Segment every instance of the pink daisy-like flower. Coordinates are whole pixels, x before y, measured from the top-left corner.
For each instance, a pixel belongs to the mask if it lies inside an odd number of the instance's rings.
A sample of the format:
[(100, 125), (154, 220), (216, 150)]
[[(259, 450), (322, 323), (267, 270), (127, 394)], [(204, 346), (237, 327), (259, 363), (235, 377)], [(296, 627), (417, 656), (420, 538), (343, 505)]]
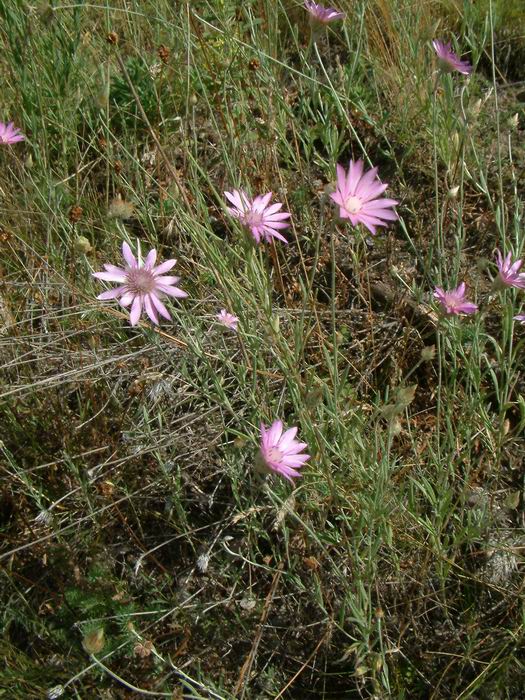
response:
[(345, 13), (338, 11), (334, 8), (330, 7), (325, 7), (318, 3), (307, 0), (304, 4), (306, 9), (310, 14), (311, 20), (324, 24), (339, 20), (343, 20), (345, 17)]
[(388, 184), (382, 183), (377, 176), (378, 168), (375, 167), (363, 174), (363, 160), (355, 162), (351, 160), (347, 174), (342, 165), (337, 165), (337, 187), (335, 192), (329, 196), (339, 205), (339, 214), (341, 218), (350, 220), (354, 227), (361, 223), (375, 236), (377, 226), (387, 226), (389, 221), (398, 220), (398, 215), (392, 208), (399, 203), (395, 200), (384, 198), (380, 196), (387, 189)]
[(519, 273), (519, 270), (524, 262), (520, 258), (513, 263), (511, 253), (510, 253), (504, 258), (499, 250), (496, 250), (496, 254), (498, 270), (498, 274), (495, 281), (496, 286), (503, 287), (508, 287), (525, 288), (525, 273)]
[(219, 322), (226, 327), (234, 331), (237, 331), (237, 329), (239, 318), (236, 316), (230, 313), (225, 309), (222, 309), (216, 316)]
[(297, 472), (311, 456), (305, 453), (301, 454), (308, 444), (296, 441), (297, 427), (290, 428), (283, 433), (283, 424), (281, 420), (275, 420), (268, 430), (261, 422), (260, 449), (258, 455), (256, 465), (259, 470), (265, 473), (277, 473), (292, 482), (294, 478), (302, 476)]
[(164, 295), (179, 298), (188, 297), (187, 293), (175, 286), (180, 277), (163, 275), (176, 264), (176, 260), (172, 259), (166, 261), (155, 267), (157, 253), (155, 249), (151, 249), (143, 262), (139, 252), (138, 261), (134, 256), (127, 242), (122, 243), (122, 253), (126, 266), (121, 268), (108, 264), (104, 264), (105, 271), (92, 273), (94, 277), (105, 281), (116, 282), (120, 284), (117, 288), (104, 292), (97, 297), (100, 301), (118, 298), (120, 306), (127, 307), (131, 305), (130, 316), (130, 325), (136, 326), (144, 309), (153, 323), (159, 324), (159, 315), (171, 321), (171, 317), (161, 299)]
[(255, 197), (252, 201), (243, 190), (234, 190), (230, 192), (224, 192), (225, 196), (235, 208), (228, 207), (229, 214), (238, 219), (251, 233), (257, 244), (263, 239), (269, 243), (273, 236), (286, 243), (286, 238), (278, 231), (290, 225), (284, 221), (290, 217), (290, 213), (280, 211), (283, 205), (281, 202), (268, 206), (272, 196), (272, 192)]
[(0, 121), (0, 144), (11, 144), (25, 140), (25, 136), (21, 133), (20, 129), (15, 127), (13, 122), (5, 123)]
[(466, 300), (466, 287), (465, 283), (461, 283), (457, 288), (449, 291), (445, 291), (439, 287), (435, 287), (434, 296), (439, 302), (443, 309), (445, 314), (449, 315), (470, 314), (474, 313), (478, 310), (478, 306), (475, 304)]
[(521, 323), (521, 324), (525, 324), (525, 314), (519, 314), (515, 316), (514, 315), (513, 319)]
[(472, 67), (468, 61), (464, 61), (459, 58), (452, 49), (450, 41), (446, 43), (440, 40), (433, 40), (432, 44), (437, 55), (442, 69), (448, 71), (457, 71), (465, 75), (469, 75), (472, 71)]

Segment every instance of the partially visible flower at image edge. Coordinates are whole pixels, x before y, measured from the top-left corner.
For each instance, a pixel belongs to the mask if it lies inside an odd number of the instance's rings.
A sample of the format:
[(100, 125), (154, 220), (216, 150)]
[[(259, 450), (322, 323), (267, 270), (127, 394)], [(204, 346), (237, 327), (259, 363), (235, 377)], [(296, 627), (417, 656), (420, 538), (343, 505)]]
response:
[(503, 287), (525, 288), (525, 274), (519, 272), (520, 268), (522, 267), (523, 261), (519, 259), (512, 263), (512, 254), (508, 253), (504, 258), (500, 251), (496, 249), (496, 259), (498, 270), (498, 274), (495, 280), (496, 286)]
[(228, 328), (232, 330), (237, 331), (238, 321), (239, 323), (239, 318), (233, 314), (229, 313), (226, 309), (222, 309), (216, 316), (217, 320), (223, 325)]
[(290, 225), (285, 220), (291, 217), (290, 213), (280, 211), (284, 204), (278, 202), (272, 205), (268, 205), (273, 195), (272, 192), (257, 196), (252, 201), (243, 190), (234, 190), (230, 192), (224, 192), (225, 196), (234, 207), (228, 207), (229, 214), (238, 219), (243, 226), (249, 230), (257, 244), (263, 239), (269, 243), (273, 237), (287, 243), (287, 239), (278, 231), (286, 228)]
[(438, 300), (442, 307), (445, 314), (450, 315), (470, 314), (474, 313), (478, 310), (478, 306), (466, 299), (466, 287), (465, 283), (461, 283), (456, 289), (446, 291), (439, 287), (435, 287), (433, 296)]
[(298, 428), (294, 426), (283, 433), (283, 424), (282, 420), (275, 420), (268, 429), (262, 422), (260, 428), (260, 447), (256, 462), (257, 469), (264, 473), (276, 473), (284, 477), (293, 483), (293, 479), (302, 476), (297, 471), (310, 459), (310, 455), (302, 452), (307, 448), (307, 444), (295, 440)]
[(451, 43), (435, 39), (432, 42), (433, 47), (438, 57), (441, 66), (444, 70), (451, 71), (455, 70), (465, 75), (469, 75), (472, 71), (472, 67), (468, 61), (461, 60), (452, 49)]
[(11, 144), (25, 140), (25, 136), (21, 132), (19, 128), (15, 127), (13, 122), (5, 123), (0, 121), (0, 144)]
[(345, 19), (345, 13), (339, 11), (331, 7), (325, 7), (318, 3), (306, 0), (304, 4), (306, 9), (310, 14), (311, 20), (323, 24), (327, 24), (334, 21)]
[(347, 173), (342, 165), (337, 164), (337, 182), (336, 191), (329, 196), (339, 207), (339, 216), (344, 219), (350, 219), (352, 225), (357, 226), (360, 222), (375, 236), (377, 227), (388, 226), (388, 222), (398, 220), (398, 215), (392, 208), (399, 203), (395, 200), (386, 198), (381, 196), (388, 187), (388, 183), (382, 183), (377, 176), (378, 168), (376, 167), (364, 172), (364, 165), (362, 159), (355, 162), (351, 159)]
[(515, 316), (514, 315), (513, 319), (521, 323), (521, 324), (525, 324), (525, 314), (519, 314)]
[(153, 323), (159, 324), (159, 315), (170, 321), (171, 317), (161, 299), (164, 295), (179, 298), (183, 298), (189, 296), (186, 292), (176, 286), (179, 277), (165, 275), (176, 263), (176, 259), (170, 259), (155, 267), (157, 254), (155, 249), (150, 250), (144, 261), (138, 255), (138, 261), (134, 256), (128, 243), (123, 241), (122, 252), (126, 265), (122, 268), (109, 264), (104, 264), (105, 271), (92, 273), (95, 278), (106, 281), (120, 283), (118, 287), (98, 295), (97, 299), (102, 300), (118, 299), (119, 304), (125, 308), (131, 306), (129, 321), (132, 326), (136, 326), (144, 309)]

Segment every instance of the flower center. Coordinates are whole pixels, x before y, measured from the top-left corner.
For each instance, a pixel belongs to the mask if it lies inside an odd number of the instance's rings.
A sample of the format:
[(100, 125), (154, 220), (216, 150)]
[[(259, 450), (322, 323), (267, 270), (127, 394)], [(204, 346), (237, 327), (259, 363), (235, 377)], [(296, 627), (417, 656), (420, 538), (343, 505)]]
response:
[(263, 214), (259, 212), (252, 211), (248, 211), (245, 215), (245, 219), (247, 226), (260, 226), (263, 222)]
[(283, 454), (280, 450), (275, 447), (272, 447), (267, 451), (266, 456), (267, 461), (271, 462), (278, 463), (282, 460), (283, 456)]
[(362, 203), (359, 197), (354, 196), (350, 196), (345, 202), (345, 209), (351, 214), (356, 214), (362, 209)]
[(140, 268), (131, 268), (127, 270), (127, 285), (130, 291), (135, 294), (147, 294), (152, 292), (155, 288), (155, 279), (151, 271)]
[(447, 304), (448, 307), (453, 310), (456, 310), (461, 306), (462, 300), (457, 298), (456, 296), (449, 295), (446, 300)]

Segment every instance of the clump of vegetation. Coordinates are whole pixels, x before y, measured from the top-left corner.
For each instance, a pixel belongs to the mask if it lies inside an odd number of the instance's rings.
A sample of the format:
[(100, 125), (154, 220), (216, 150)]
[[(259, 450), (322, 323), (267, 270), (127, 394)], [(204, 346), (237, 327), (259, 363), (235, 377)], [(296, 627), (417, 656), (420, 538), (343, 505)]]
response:
[(327, 8), (317, 3), (197, 2), (186, 4), (149, 0), (110, 6), (41, 4), (28, 10), (15, 3), (1, 7), (0, 248), (1, 453), (2, 617), (0, 691), (9, 698), (148, 696), (202, 698), (516, 698), (523, 689), (523, 431), (525, 427), (523, 303), (523, 101), (519, 2), (413, 4), (379, 0)]

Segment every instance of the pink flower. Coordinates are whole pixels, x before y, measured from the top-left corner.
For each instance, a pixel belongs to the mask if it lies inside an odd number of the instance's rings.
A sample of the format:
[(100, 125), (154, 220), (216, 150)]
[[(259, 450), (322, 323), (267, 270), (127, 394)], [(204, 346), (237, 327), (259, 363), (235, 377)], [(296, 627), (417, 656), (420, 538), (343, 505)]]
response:
[(285, 212), (279, 212), (284, 204), (278, 203), (268, 206), (272, 196), (272, 192), (255, 197), (252, 201), (243, 190), (233, 190), (233, 192), (223, 192), (227, 199), (233, 204), (235, 208), (227, 208), (230, 215), (238, 219), (251, 233), (257, 244), (263, 239), (268, 243), (274, 236), (287, 244), (286, 238), (277, 230), (286, 228), (290, 225), (284, 221), (292, 215)]
[(131, 305), (130, 316), (130, 325), (136, 326), (144, 309), (153, 323), (159, 324), (159, 315), (171, 321), (171, 316), (161, 300), (164, 295), (181, 298), (188, 296), (187, 293), (175, 286), (180, 278), (172, 276), (165, 276), (164, 273), (169, 271), (177, 262), (173, 259), (168, 260), (155, 267), (156, 257), (156, 250), (152, 249), (143, 262), (139, 252), (138, 261), (134, 256), (127, 242), (122, 243), (122, 252), (126, 266), (121, 268), (108, 264), (104, 264), (105, 271), (93, 273), (93, 276), (101, 280), (120, 283), (117, 288), (102, 293), (97, 298), (101, 300), (117, 299), (123, 308)]
[(19, 128), (14, 127), (14, 123), (12, 122), (6, 123), (0, 122), (0, 144), (11, 144), (25, 140), (25, 136), (21, 133)]
[(312, 20), (319, 23), (326, 24), (338, 20), (343, 20), (345, 17), (345, 13), (337, 11), (335, 8), (328, 7), (328, 8), (318, 3), (307, 0), (304, 4), (306, 9), (310, 14)]
[(268, 430), (262, 423), (260, 427), (261, 433), (260, 448), (256, 464), (258, 469), (265, 473), (277, 473), (291, 481), (295, 478), (301, 476), (296, 470), (301, 468), (311, 455), (306, 454), (299, 454), (307, 447), (306, 443), (298, 442), (295, 438), (298, 428), (294, 427), (287, 430), (283, 433), (283, 422), (276, 419)]
[(524, 262), (520, 258), (513, 263), (511, 261), (511, 253), (508, 253), (504, 259), (499, 250), (496, 250), (496, 254), (498, 270), (498, 275), (495, 281), (496, 285), (502, 287), (508, 287), (525, 288), (525, 274), (518, 272)]
[(363, 174), (363, 160), (355, 162), (351, 160), (347, 174), (342, 165), (337, 165), (337, 187), (335, 192), (329, 196), (339, 205), (339, 217), (349, 219), (354, 227), (361, 222), (375, 236), (377, 226), (387, 226), (389, 221), (397, 220), (397, 214), (392, 208), (399, 203), (395, 200), (379, 197), (387, 188), (388, 184), (383, 184), (377, 177), (378, 168), (373, 168)]
[(465, 75), (469, 75), (472, 71), (472, 66), (466, 61), (461, 60), (453, 51), (450, 42), (446, 43), (439, 40), (433, 40), (432, 44), (436, 52), (442, 69), (448, 71), (457, 71)]
[(439, 287), (435, 287), (434, 296), (439, 302), (447, 315), (471, 314), (477, 311), (478, 307), (477, 305), (471, 302), (467, 301), (465, 296), (466, 288), (465, 283), (461, 283), (457, 288), (449, 291), (445, 291)]
[(219, 322), (228, 328), (234, 331), (237, 331), (237, 327), (239, 319), (238, 317), (226, 311), (226, 309), (222, 309), (216, 316)]
[(525, 314), (519, 314), (515, 316), (514, 315), (513, 319), (521, 323), (521, 324), (525, 324)]

